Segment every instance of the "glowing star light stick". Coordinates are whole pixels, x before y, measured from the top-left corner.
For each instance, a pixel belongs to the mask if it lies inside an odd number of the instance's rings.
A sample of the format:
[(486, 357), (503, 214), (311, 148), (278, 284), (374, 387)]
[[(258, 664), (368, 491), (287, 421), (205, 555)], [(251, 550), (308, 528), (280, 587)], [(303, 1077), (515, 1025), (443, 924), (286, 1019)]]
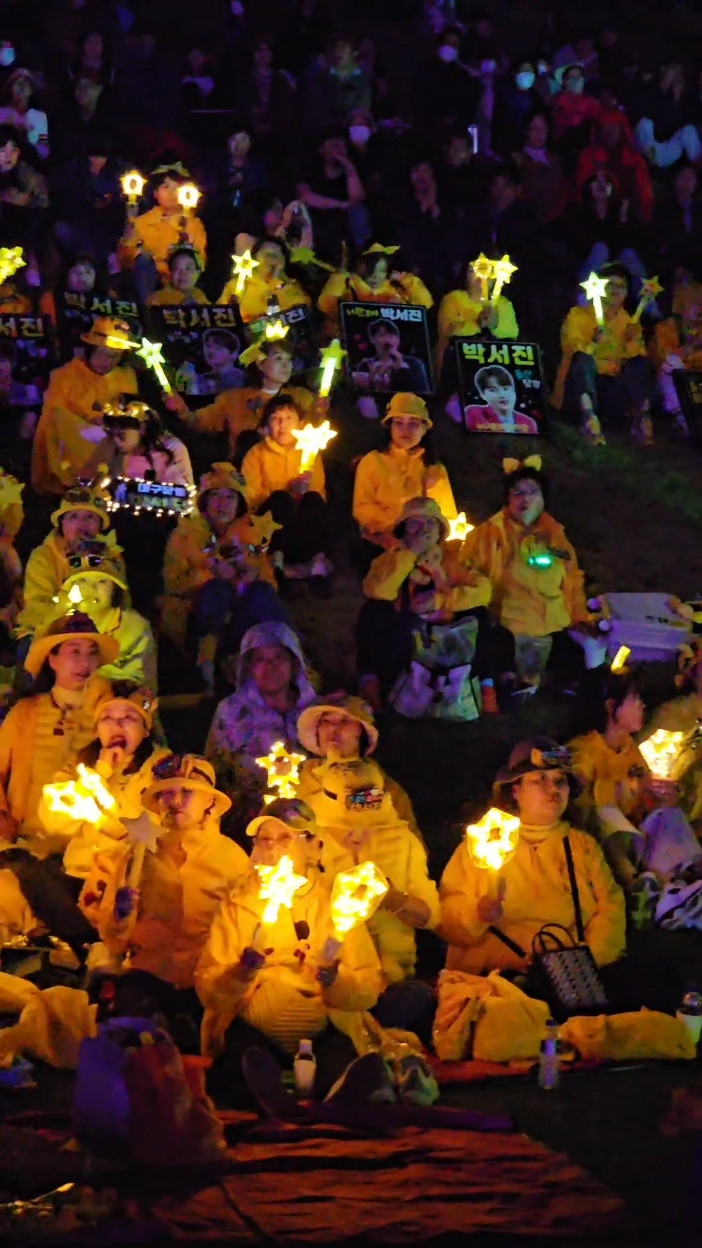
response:
[(493, 274), (493, 262), (486, 257), (484, 253), (480, 253), (479, 257), (475, 260), (471, 262), (471, 268), (480, 281), (481, 285), (481, 297), (484, 302), (487, 302), (489, 297), (489, 282)]
[(260, 262), (252, 258), (251, 251), (247, 250), (240, 256), (235, 254), (232, 256), (233, 266), (233, 271), (232, 276), (236, 277), (235, 293), (239, 298), (243, 293), (247, 282), (253, 274), (254, 269), (259, 266)]
[(473, 531), (475, 526), (468, 522), (465, 512), (461, 512), (453, 519), (448, 521), (449, 525), (449, 533), (447, 538), (447, 542), (458, 541), (463, 541), (469, 532)]
[(120, 180), (123, 193), (127, 199), (128, 205), (135, 206), (142, 194), (146, 181), (138, 171), (134, 170), (124, 175)]
[(319, 388), (320, 397), (327, 398), (330, 394), (335, 374), (340, 365), (342, 360), (346, 353), (341, 347), (338, 339), (333, 339), (329, 345), (321, 350), (322, 375)]
[(6, 248), (4, 247), (0, 249), (0, 284), (3, 284), (9, 277), (13, 276), (18, 269), (25, 266), (26, 263), (23, 257), (23, 249), (19, 247), (13, 248)]
[(653, 302), (664, 289), (656, 276), (643, 281), (641, 285), (639, 302), (636, 309), (633, 314), (632, 321), (638, 322), (642, 314), (648, 303)]
[(163, 391), (169, 394), (172, 393), (172, 387), (163, 367), (165, 361), (162, 351), (162, 343), (151, 343), (147, 338), (143, 338), (140, 346), (136, 353), (139, 357), (143, 359), (147, 367), (153, 369), (162, 387)]
[(686, 734), (680, 731), (667, 731), (660, 728), (639, 746), (640, 751), (655, 778), (664, 779), (669, 779), (679, 755)]
[(600, 277), (596, 272), (591, 272), (586, 281), (579, 283), (585, 292), (587, 298), (592, 304), (596, 315), (597, 323), (600, 327), (604, 325), (604, 314), (602, 301), (607, 291), (607, 279)]
[(269, 754), (255, 759), (256, 764), (267, 772), (267, 788), (278, 791), (273, 794), (263, 796), (267, 805), (276, 798), (294, 798), (300, 779), (299, 767), (305, 760), (305, 755), (294, 753), (289, 753), (281, 740), (272, 745)]
[(501, 295), (503, 286), (511, 281), (513, 274), (517, 271), (517, 267), (511, 263), (509, 256), (505, 254), (501, 260), (496, 260), (492, 262), (492, 275), (495, 283), (491, 295), (491, 304), (496, 305)]
[(201, 191), (193, 184), (189, 183), (180, 186), (177, 193), (177, 198), (180, 205), (186, 212), (186, 213), (195, 209), (201, 196)]
[(337, 434), (331, 427), (329, 421), (325, 420), (321, 426), (316, 427), (309, 423), (305, 424), (302, 429), (292, 431), (293, 436), (302, 455), (300, 468), (301, 474), (311, 470), (317, 456)]
[(352, 929), (368, 920), (375, 912), (389, 888), (387, 880), (373, 862), (367, 861), (350, 871), (338, 873), (332, 887), (330, 911), (334, 934), (327, 939), (323, 948), (323, 961), (330, 964), (337, 958), (345, 937)]
[(262, 922), (266, 925), (276, 924), (281, 908), (291, 909), (294, 896), (307, 882), (307, 878), (295, 874), (291, 858), (285, 854), (274, 867), (256, 863), (255, 869), (260, 878), (259, 898), (268, 902), (262, 916)]
[(495, 884), (497, 884), (499, 871), (511, 858), (517, 850), (520, 823), (519, 818), (508, 815), (496, 808), (491, 808), (478, 823), (467, 826), (465, 830), (467, 846), (470, 854), (477, 866), (488, 869)]
[(43, 795), (49, 810), (67, 815), (71, 819), (97, 825), (104, 821), (106, 812), (115, 809), (116, 800), (106, 787), (99, 774), (79, 763), (77, 770), (78, 777), (76, 781), (59, 782), (43, 786)]

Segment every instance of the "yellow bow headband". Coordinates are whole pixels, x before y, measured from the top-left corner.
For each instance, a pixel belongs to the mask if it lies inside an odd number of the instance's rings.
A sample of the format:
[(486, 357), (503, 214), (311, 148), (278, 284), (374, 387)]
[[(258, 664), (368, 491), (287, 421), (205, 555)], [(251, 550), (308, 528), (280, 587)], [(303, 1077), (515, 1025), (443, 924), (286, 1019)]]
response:
[(532, 455), (521, 461), (515, 458), (504, 458), (502, 464), (503, 470), (506, 475), (510, 475), (518, 471), (523, 468), (531, 468), (537, 471), (541, 471), (542, 465), (542, 459), (540, 455)]
[(171, 173), (175, 174), (189, 180), (191, 175), (185, 166), (179, 161), (171, 163), (160, 165), (152, 170), (150, 175), (152, 178), (162, 174)]
[(246, 367), (254, 363), (258, 363), (266, 358), (266, 354), (262, 349), (260, 340), (253, 343), (240, 354), (239, 359), (242, 365)]
[(363, 255), (383, 254), (384, 255), (389, 256), (393, 255), (399, 251), (399, 245), (385, 246), (379, 243), (374, 243), (368, 248), (364, 250)]

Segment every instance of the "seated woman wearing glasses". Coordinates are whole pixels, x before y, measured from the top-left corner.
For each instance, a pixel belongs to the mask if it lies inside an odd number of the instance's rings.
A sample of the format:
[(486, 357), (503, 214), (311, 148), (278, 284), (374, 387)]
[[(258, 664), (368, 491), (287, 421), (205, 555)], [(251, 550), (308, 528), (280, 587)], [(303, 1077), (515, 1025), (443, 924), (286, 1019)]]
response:
[(94, 452), (85, 469), (85, 477), (90, 478), (103, 474), (108, 476), (155, 480), (160, 483), (183, 485), (194, 485), (194, 477), (189, 455), (184, 443), (167, 431), (159, 415), (144, 403), (133, 401), (126, 404), (117, 403), (105, 406), (102, 423), (103, 428)]

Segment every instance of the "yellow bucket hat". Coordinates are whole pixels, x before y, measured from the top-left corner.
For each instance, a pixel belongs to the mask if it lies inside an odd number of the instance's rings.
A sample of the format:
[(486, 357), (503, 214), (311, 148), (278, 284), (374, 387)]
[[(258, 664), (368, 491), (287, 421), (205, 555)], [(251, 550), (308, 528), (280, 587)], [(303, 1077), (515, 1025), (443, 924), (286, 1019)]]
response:
[(154, 765), (152, 773), (153, 781), (142, 797), (143, 807), (153, 813), (157, 810), (156, 799), (161, 792), (176, 787), (182, 787), (207, 794), (211, 796), (215, 815), (219, 818), (231, 808), (231, 799), (216, 788), (216, 780), (214, 768), (205, 758), (192, 754), (170, 754)]
[(362, 698), (344, 693), (337, 696), (333, 695), (327, 697), (303, 710), (297, 722), (297, 736), (302, 746), (308, 753), (321, 756), (318, 733), (320, 720), (326, 713), (343, 714), (360, 724), (365, 731), (368, 741), (366, 756), (372, 754), (377, 746), (378, 734), (371, 708)]
[(97, 645), (100, 655), (101, 665), (112, 663), (119, 654), (119, 643), (113, 636), (100, 634), (93, 621), (84, 613), (77, 612), (55, 619), (41, 636), (35, 636), (24, 661), (24, 666), (33, 678), (37, 676), (50, 653), (66, 642), (75, 641), (77, 637), (87, 637)]
[(89, 345), (97, 347), (108, 347), (113, 350), (127, 351), (138, 345), (132, 341), (130, 328), (126, 321), (111, 316), (98, 316), (94, 320), (90, 330), (81, 336), (82, 341)]
[(398, 392), (392, 396), (381, 423), (388, 423), (394, 418), (401, 416), (407, 416), (420, 419), (425, 422), (428, 428), (432, 427), (433, 423), (429, 415), (426, 403), (421, 397), (409, 392)]
[(427, 497), (418, 497), (408, 501), (404, 507), (395, 530), (404, 522), (413, 517), (419, 517), (423, 519), (433, 519), (439, 522), (441, 534), (441, 540), (445, 541), (448, 536), (450, 529), (448, 522), (443, 515), (438, 504), (434, 499)]
[(245, 500), (245, 482), (243, 477), (231, 463), (220, 461), (212, 464), (210, 468), (200, 479), (198, 495), (199, 502), (207, 491), (224, 489), (239, 493)]
[(95, 723), (97, 724), (107, 707), (119, 703), (126, 703), (138, 711), (145, 724), (147, 733), (151, 731), (155, 714), (158, 707), (158, 699), (150, 689), (125, 682), (114, 682), (111, 691), (99, 700), (95, 708)]
[(51, 517), (53, 527), (57, 528), (62, 517), (67, 513), (78, 510), (83, 510), (93, 513), (101, 519), (103, 531), (109, 528), (110, 522), (108, 511), (108, 496), (102, 491), (94, 487), (75, 486), (68, 490), (62, 499), (58, 508)]

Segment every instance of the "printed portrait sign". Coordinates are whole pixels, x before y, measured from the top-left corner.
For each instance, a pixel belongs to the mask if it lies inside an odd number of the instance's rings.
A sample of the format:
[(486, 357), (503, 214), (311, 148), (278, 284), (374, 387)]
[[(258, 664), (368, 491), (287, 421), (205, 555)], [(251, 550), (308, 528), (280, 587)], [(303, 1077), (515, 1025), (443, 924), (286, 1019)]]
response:
[(293, 349), (293, 376), (319, 367), (319, 346), (312, 313), (310, 308), (301, 305), (289, 309), (285, 312), (273, 312), (248, 324), (245, 331), (249, 342), (264, 336), (267, 325), (275, 325), (278, 321), (289, 328), (285, 340)]
[(0, 318), (0, 407), (40, 408), (53, 364), (50, 344), (43, 317), (30, 315), (2, 314)]
[(697, 447), (702, 440), (702, 372), (681, 368), (674, 370), (672, 374), (673, 380), (682, 411), (689, 425), (691, 439)]
[(547, 432), (547, 398), (538, 346), (533, 344), (492, 340), (486, 341), (467, 337), (454, 339), (459, 381), (459, 387), (465, 427), (468, 432), (537, 435)]
[(340, 306), (341, 329), (347, 354), (346, 366), (348, 379), (353, 389), (364, 394), (389, 394), (406, 391), (422, 395), (434, 394), (433, 375), (426, 309), (415, 305), (343, 302)]
[(232, 305), (195, 306), (152, 308), (149, 314), (151, 339), (162, 343), (164, 355), (175, 390), (185, 397), (211, 402), (213, 397), (224, 390), (241, 387), (244, 383), (245, 372), (237, 363), (244, 344), (238, 310)]
[(98, 316), (111, 316), (125, 320), (129, 323), (135, 338), (141, 337), (143, 333), (139, 308), (136, 302), (99, 295), (95, 292), (83, 294), (66, 291), (56, 295), (56, 316), (61, 355), (63, 359), (69, 359), (85, 350), (85, 345), (82, 341), (82, 335), (91, 328), (94, 318)]

